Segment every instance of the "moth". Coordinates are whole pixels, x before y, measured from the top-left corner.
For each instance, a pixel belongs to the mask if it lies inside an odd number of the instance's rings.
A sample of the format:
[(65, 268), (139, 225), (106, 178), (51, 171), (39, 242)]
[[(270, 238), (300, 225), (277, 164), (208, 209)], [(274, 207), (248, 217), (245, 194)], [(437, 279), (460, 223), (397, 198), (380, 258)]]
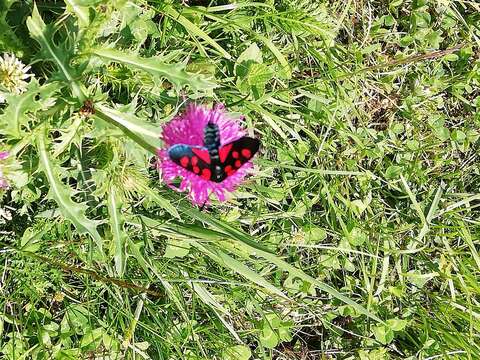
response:
[(220, 183), (230, 176), (231, 176), (246, 163), (251, 160), (258, 151), (260, 146), (260, 140), (249, 137), (242, 137), (227, 144), (221, 145), (219, 126), (209, 121), (204, 130), (204, 146), (192, 146), (184, 144), (178, 144), (171, 146), (168, 150), (169, 158), (174, 162), (183, 168), (207, 180)]

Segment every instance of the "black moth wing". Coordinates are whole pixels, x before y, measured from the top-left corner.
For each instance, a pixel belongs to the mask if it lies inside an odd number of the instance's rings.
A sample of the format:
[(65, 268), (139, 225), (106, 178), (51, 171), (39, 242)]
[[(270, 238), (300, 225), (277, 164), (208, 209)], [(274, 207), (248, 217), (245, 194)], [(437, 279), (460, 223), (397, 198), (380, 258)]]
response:
[(239, 168), (252, 159), (254, 155), (258, 152), (260, 145), (260, 141), (257, 139), (249, 137), (244, 137), (222, 146), (219, 150), (219, 156), (222, 169), (224, 174), (222, 174), (222, 180), (227, 177), (234, 174)]
[(183, 144), (177, 144), (169, 148), (168, 153), (170, 159), (183, 168), (210, 181), (214, 171), (209, 154), (207, 149), (202, 147), (195, 147)]

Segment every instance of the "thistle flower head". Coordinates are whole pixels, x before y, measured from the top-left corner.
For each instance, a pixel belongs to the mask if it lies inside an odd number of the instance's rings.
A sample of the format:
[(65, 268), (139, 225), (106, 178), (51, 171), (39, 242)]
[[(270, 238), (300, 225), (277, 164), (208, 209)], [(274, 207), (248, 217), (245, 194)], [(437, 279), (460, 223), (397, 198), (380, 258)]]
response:
[[(31, 67), (24, 64), (12, 54), (3, 54), (3, 56), (0, 56), (0, 87), (2, 87), (8, 92), (14, 94), (19, 94), (25, 91), (29, 82), (25, 81), (34, 75), (28, 73)], [(0, 103), (6, 100), (0, 95)]]
[[(157, 150), (158, 159), (157, 166), (164, 181), (173, 189), (179, 191), (188, 191), (192, 203), (202, 205), (209, 202), (209, 197), (212, 193), (221, 201), (226, 201), (226, 193), (233, 191), (244, 179), (253, 166), (251, 162), (246, 163), (234, 173), (221, 182), (215, 182), (204, 178), (182, 167), (170, 159), (168, 150), (172, 145), (183, 144), (191, 146), (204, 146), (204, 130), (208, 123), (212, 123), (218, 125), (220, 140), (220, 146), (236, 140), (246, 135), (244, 131), (237, 120), (227, 115), (222, 104), (210, 109), (204, 106), (191, 103), (187, 107), (184, 113), (176, 117), (163, 126), (162, 139), (165, 147)], [(172, 184), (176, 178), (182, 178), (178, 188)]]

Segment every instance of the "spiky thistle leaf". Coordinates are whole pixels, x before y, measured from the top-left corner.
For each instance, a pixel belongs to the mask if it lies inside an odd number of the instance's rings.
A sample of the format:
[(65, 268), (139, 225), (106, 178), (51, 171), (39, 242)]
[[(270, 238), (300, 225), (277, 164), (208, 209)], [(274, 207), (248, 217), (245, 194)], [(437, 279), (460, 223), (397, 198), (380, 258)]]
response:
[(165, 79), (172, 83), (175, 87), (180, 88), (187, 86), (196, 91), (203, 91), (211, 89), (217, 86), (210, 80), (204, 77), (203, 75), (190, 73), (184, 70), (184, 64), (167, 64), (163, 63), (156, 58), (145, 58), (132, 54), (128, 54), (117, 50), (105, 48), (98, 48), (91, 51), (93, 54), (105, 60), (120, 63), (130, 68), (144, 71), (152, 75), (155, 81), (160, 82)]
[(32, 79), (29, 84), (26, 91), (20, 94), (3, 94), (7, 101), (8, 105), (3, 114), (0, 115), (0, 134), (7, 135), (13, 138), (20, 138), (25, 132), (25, 128), (29, 127), (28, 125), (31, 120), (31, 116), (40, 110), (44, 110), (53, 105), (54, 101), (52, 96), (60, 87), (58, 83), (52, 83), (40, 86), (36, 79)]
[(56, 202), (62, 215), (74, 225), (80, 234), (88, 234), (92, 237), (96, 244), (100, 253), (103, 255), (103, 240), (97, 230), (97, 222), (87, 218), (85, 214), (86, 206), (84, 203), (77, 203), (72, 200), (72, 189), (68, 186), (64, 185), (60, 179), (60, 170), (58, 166), (54, 164), (47, 149), (47, 136), (45, 130), (37, 136), (37, 146), (39, 153), (40, 167), (46, 176), (50, 186), (48, 197)]
[(56, 45), (53, 41), (56, 31), (52, 24), (46, 25), (38, 11), (38, 9), (35, 4), (32, 14), (28, 19), (26, 23), (31, 35), (41, 46), (41, 50), (38, 56), (41, 60), (53, 62), (59, 70), (53, 78), (67, 82), (71, 88), (74, 96), (81, 102), (85, 101), (86, 97), (81, 85), (76, 80), (80, 74), (80, 69), (72, 67), (70, 63), (74, 54), (72, 45), (73, 39), (66, 39), (63, 43)]

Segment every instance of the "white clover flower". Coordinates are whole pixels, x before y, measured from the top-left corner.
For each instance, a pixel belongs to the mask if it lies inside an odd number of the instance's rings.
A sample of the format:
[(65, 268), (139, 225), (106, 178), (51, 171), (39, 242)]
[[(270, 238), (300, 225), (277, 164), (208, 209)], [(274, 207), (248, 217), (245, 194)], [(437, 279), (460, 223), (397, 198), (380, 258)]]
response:
[[(3, 54), (3, 56), (0, 56), (0, 87), (4, 88), (8, 92), (14, 94), (19, 94), (25, 91), (28, 84), (27, 80), (35, 75), (28, 73), (31, 67), (24, 64), (12, 54)], [(0, 103), (6, 100), (0, 91)]]

